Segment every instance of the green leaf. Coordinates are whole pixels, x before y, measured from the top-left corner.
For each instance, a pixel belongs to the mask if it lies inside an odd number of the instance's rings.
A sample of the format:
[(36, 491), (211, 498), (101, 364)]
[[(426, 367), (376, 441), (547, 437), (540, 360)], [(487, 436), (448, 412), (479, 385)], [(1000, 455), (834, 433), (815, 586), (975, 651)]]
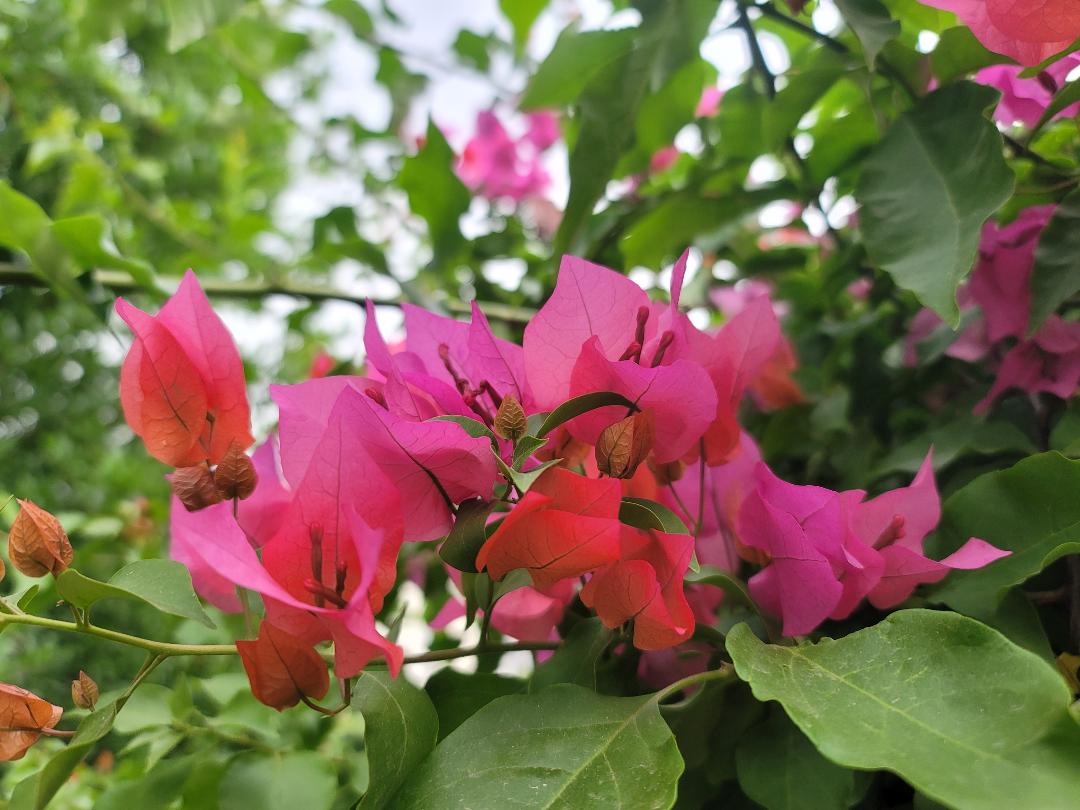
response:
[(549, 659), (535, 670), (530, 681), (529, 692), (537, 692), (554, 684), (565, 683), (577, 684), (593, 690), (597, 689), (600, 661), (612, 638), (612, 632), (603, 625), (599, 618), (593, 617), (579, 622), (572, 628), (562, 644)]
[(432, 751), (438, 737), (439, 717), (428, 695), (407, 682), (403, 676), (392, 680), (386, 672), (366, 671), (360, 675), (353, 692), (353, 702), (363, 714), (366, 726), (365, 741), (370, 773), (370, 786), (356, 810), (377, 810), (387, 805), (402, 783)]
[(1080, 80), (1072, 80), (1059, 90), (1045, 110), (1029, 136), (1033, 138), (1042, 128), (1064, 109), (1080, 101)]
[(522, 472), (511, 468), (505, 464), (500, 457), (496, 456), (496, 463), (501, 473), (511, 481), (521, 494), (526, 493), (540, 476), (549, 468), (559, 463), (560, 459), (551, 459), (526, 472)]
[[(567, 28), (559, 37), (551, 51), (529, 81), (520, 105), (522, 110), (529, 110), (565, 107), (575, 102), (587, 84), (607, 66), (625, 56), (632, 48), (637, 31), (633, 28), (580, 32)], [(507, 4), (503, 2), (504, 12)]]
[(156, 559), (139, 561), (124, 567), (106, 583), (86, 577), (74, 569), (67, 569), (57, 579), (57, 591), (62, 598), (76, 607), (87, 610), (99, 601), (106, 599), (134, 599), (145, 603), (164, 613), (197, 621), (208, 627), (214, 627), (194, 592), (189, 571), (180, 563), (170, 560)]
[(479, 498), (472, 498), (459, 504), (456, 519), (448, 536), (439, 549), (439, 555), (447, 563), (460, 571), (473, 573), (477, 571), (475, 563), (477, 555), (487, 538), (486, 529), (488, 519), (496, 504)]
[(783, 146), (803, 117), (829, 89), (847, 70), (841, 58), (831, 50), (823, 49), (816, 54), (813, 64), (804, 70), (789, 72), (787, 84), (763, 110), (763, 127), (769, 149), (776, 150)]
[(1050, 221), (1039, 238), (1031, 280), (1032, 306), (1028, 333), (1034, 334), (1049, 316), (1055, 312), (1061, 304), (1080, 291), (1080, 188), (1069, 193), (1057, 206)]
[(751, 596), (745, 583), (733, 575), (712, 566), (703, 566), (699, 572), (687, 574), (684, 580), (688, 584), (705, 584), (721, 588), (730, 598), (751, 609), (754, 613), (761, 614), (760, 610)]
[(481, 72), (486, 72), (490, 66), (490, 56), (488, 50), (490, 39), (463, 28), (452, 46), (457, 55)]
[(197, 756), (187, 756), (161, 761), (145, 774), (135, 779), (111, 782), (105, 791), (94, 804), (93, 810), (167, 810), (180, 795), (195, 766), (203, 764)]
[(762, 644), (744, 624), (733, 629), (726, 641), (739, 676), (748, 682), (759, 701), (778, 700), (795, 723), (829, 760), (856, 769), (894, 771), (921, 792), (953, 807), (988, 810), (1036, 807), (1045, 810), (1073, 808), (1080, 788), (1080, 728), (1067, 713), (1070, 696), (1062, 678), (1052, 667), (975, 620), (947, 612), (910, 610), (893, 613), (881, 623), (841, 639), (793, 647)]
[(736, 750), (736, 763), (739, 785), (745, 794), (768, 810), (843, 810), (858, 801), (854, 772), (826, 760), (781, 710), (772, 710), (765, 722), (752, 727), (741, 735)]
[(436, 260), (442, 262), (456, 253), (464, 243), (458, 220), (468, 209), (472, 197), (453, 170), (455, 156), (442, 133), (434, 123), (429, 123), (425, 144), (418, 153), (406, 159), (398, 177), (398, 183), (408, 196), (411, 210), (426, 221)]
[(931, 62), (934, 74), (941, 83), (947, 83), (975, 72), (986, 67), (1007, 62), (1007, 58), (986, 49), (966, 26), (955, 26), (943, 32), (937, 46), (931, 55)]
[(915, 474), (919, 470), (929, 448), (933, 447), (935, 469), (941, 470), (958, 460), (972, 455), (991, 456), (1011, 454), (1015, 456), (1032, 454), (1038, 450), (1031, 438), (1012, 423), (1001, 421), (982, 422), (967, 416), (949, 422), (897, 447), (878, 463), (874, 469), (874, 475), (878, 476), (897, 471)]
[(174, 53), (205, 36), (234, 15), (244, 4), (244, 0), (165, 0), (164, 4), (169, 26), (167, 48), (170, 53)]
[(546, 417), (537, 432), (538, 438), (545, 438), (554, 430), (572, 419), (585, 413), (602, 407), (613, 406), (625, 407), (631, 410), (637, 411), (637, 405), (625, 397), (613, 392), (595, 392), (575, 397), (561, 404)]
[(432, 417), (430, 421), (442, 421), (451, 422), (458, 425), (470, 436), (474, 438), (487, 438), (491, 440), (493, 445), (497, 445), (498, 440), (495, 434), (481, 421), (468, 417), (457, 415), (442, 415), (440, 416)]
[(965, 81), (945, 87), (922, 99), (914, 109), (902, 115), (866, 160), (856, 193), (861, 204), (860, 225), (871, 259), (889, 273), (900, 287), (910, 290), (948, 322), (956, 326), (959, 316), (955, 291), (974, 263), (983, 222), (1011, 196), (1014, 178), (1003, 157), (1001, 135), (982, 113), (999, 99), (998, 91)]
[(652, 529), (668, 533), (683, 534), (691, 534), (682, 520), (674, 511), (660, 503), (645, 498), (624, 497), (621, 502), (619, 512), (619, 519), (622, 523), (642, 529)]
[(671, 732), (661, 717), (654, 697), (603, 697), (576, 685), (558, 685), (536, 694), (502, 697), (488, 704), (439, 744), (434, 752), (406, 782), (394, 800), (394, 808), (454, 808), (520, 806), (572, 809), (602, 807), (639, 808), (667, 808), (673, 804), (683, 763)]
[(154, 274), (150, 265), (144, 262), (123, 258), (113, 243), (108, 224), (99, 215), (84, 215), (55, 220), (50, 227), (57, 239), (83, 268), (114, 268), (127, 272), (137, 284), (150, 291), (157, 291)]
[(878, 0), (836, 0), (836, 4), (846, 22), (854, 32), (862, 45), (867, 65), (872, 68), (878, 55), (885, 44), (900, 34), (900, 23), (890, 17), (888, 9)]
[(29, 257), (32, 269), (54, 290), (70, 298), (85, 302), (85, 296), (75, 280), (77, 272), (66, 249), (60, 244), (51, 228), (52, 222), (43, 209), (32, 199), (12, 188), (6, 181), (0, 180), (0, 245), (23, 252)]
[(514, 447), (513, 460), (513, 467), (518, 468), (532, 455), (547, 444), (548, 438), (540, 438), (530, 435), (526, 435), (518, 439)]
[(357, 38), (362, 41), (368, 41), (374, 33), (374, 24), (370, 14), (359, 0), (328, 0), (321, 7), (327, 12), (336, 16), (346, 23)]
[(297, 751), (278, 755), (244, 755), (235, 759), (221, 781), (218, 795), (220, 810), (245, 810), (256, 807), (262, 810), (330, 810), (337, 788), (337, 778), (332, 764), (325, 756), (312, 751)]
[(495, 699), (504, 696), (523, 692), (526, 684), (521, 680), (483, 672), (467, 674), (446, 668), (433, 675), (425, 685), (425, 690), (435, 707), (438, 717), (439, 741), (443, 739), (479, 710)]
[(548, 4), (548, 0), (500, 0), (499, 5), (502, 12), (510, 22), (513, 29), (515, 44), (519, 53), (523, 51), (533, 25), (539, 15)]
[(982, 617), (994, 611), (1009, 589), (1024, 582), (1064, 555), (1080, 553), (1080, 471), (1080, 462), (1051, 452), (1026, 458), (1008, 470), (989, 473), (978, 478), (951, 496), (945, 503), (941, 525), (927, 546), (932, 556), (944, 556), (957, 548), (969, 537), (978, 537), (1013, 554), (978, 570), (953, 572), (933, 593), (932, 598), (966, 614)]

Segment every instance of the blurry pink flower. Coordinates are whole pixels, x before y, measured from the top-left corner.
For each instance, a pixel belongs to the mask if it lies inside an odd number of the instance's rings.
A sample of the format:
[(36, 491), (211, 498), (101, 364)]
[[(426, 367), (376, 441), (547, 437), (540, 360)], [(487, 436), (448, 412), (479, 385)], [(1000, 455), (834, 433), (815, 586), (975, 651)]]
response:
[(923, 4), (955, 13), (988, 50), (1011, 57), (1023, 65), (1035, 65), (1065, 49), (1080, 35), (1080, 5), (1073, 0), (920, 0)]
[(526, 114), (528, 128), (524, 138), (536, 148), (539, 152), (543, 152), (555, 144), (559, 139), (561, 135), (558, 116), (554, 113), (549, 111), (539, 111)]
[[(1003, 94), (994, 114), (994, 119), (1008, 126), (1018, 121), (1031, 128), (1038, 122), (1055, 94), (1064, 84), (1069, 73), (1080, 65), (1080, 54), (1073, 54), (1058, 61), (1034, 78), (1021, 78), (1022, 68), (1010, 65), (997, 65), (985, 68), (976, 75), (976, 81), (999, 89)], [(1071, 106), (1054, 115), (1055, 119), (1075, 116), (1080, 109), (1080, 103)]]
[(655, 152), (650, 159), (649, 170), (649, 174), (656, 174), (664, 171), (671, 167), (675, 163), (679, 156), (680, 152), (674, 145), (670, 145)]
[(327, 376), (334, 368), (337, 364), (337, 361), (323, 349), (320, 349), (313, 358), (309, 368), (308, 377), (313, 379)]
[(873, 288), (873, 281), (869, 278), (861, 278), (852, 282), (847, 286), (846, 290), (849, 295), (856, 300), (861, 301), (867, 300)]
[(696, 107), (694, 114), (696, 118), (707, 118), (715, 116), (719, 110), (720, 103), (724, 95), (724, 91), (715, 86), (709, 86), (704, 89)]
[(470, 188), (488, 199), (508, 198), (516, 202), (541, 194), (550, 183), (550, 177), (540, 164), (538, 151), (532, 147), (527, 151), (520, 149), (520, 144), (511, 137), (492, 111), (483, 111), (478, 114), (476, 132), (466, 145), (459, 159), (457, 170), (459, 177)]
[(1051, 316), (1033, 339), (1023, 340), (1010, 350), (1003, 359), (995, 382), (989, 393), (975, 408), (975, 414), (984, 413), (1004, 391), (1014, 387), (1022, 389), (1030, 394), (1049, 393), (1066, 400), (1075, 395), (1080, 385), (1080, 323), (1068, 322), (1057, 316)]

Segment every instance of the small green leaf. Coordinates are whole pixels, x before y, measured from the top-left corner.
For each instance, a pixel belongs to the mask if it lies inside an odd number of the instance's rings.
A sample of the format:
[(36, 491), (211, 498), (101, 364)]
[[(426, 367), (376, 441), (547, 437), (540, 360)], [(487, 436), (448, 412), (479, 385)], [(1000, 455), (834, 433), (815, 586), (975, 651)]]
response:
[(928, 552), (936, 558), (948, 555), (973, 535), (1013, 554), (978, 570), (952, 572), (946, 580), (932, 592), (932, 598), (966, 614), (981, 618), (993, 613), (1009, 589), (1026, 581), (1064, 555), (1080, 553), (1080, 475), (1080, 462), (1052, 452), (1028, 457), (1009, 469), (983, 475), (952, 495), (945, 503), (940, 527), (928, 544)]
[(194, 768), (204, 763), (199, 756), (185, 756), (161, 761), (145, 774), (137, 778), (120, 781), (111, 780), (107, 788), (94, 804), (93, 810), (166, 810), (178, 799)]
[(854, 772), (836, 765), (823, 757), (814, 746), (785, 715), (783, 711), (774, 709), (766, 720), (740, 735), (736, 751), (736, 763), (739, 785), (745, 794), (768, 810), (842, 810), (854, 804), (858, 799)]
[(169, 26), (167, 48), (170, 53), (175, 53), (190, 44), (202, 38), (234, 15), (244, 4), (244, 0), (165, 0), (164, 4)]
[(430, 421), (441, 421), (450, 422), (458, 425), (470, 436), (474, 438), (487, 438), (491, 440), (493, 445), (497, 445), (498, 440), (494, 433), (481, 421), (468, 417), (457, 415), (442, 415), (440, 416), (432, 417)]
[(374, 24), (370, 14), (359, 0), (328, 0), (322, 6), (323, 10), (338, 17), (347, 24), (357, 38), (362, 41), (368, 41), (374, 33)]
[(460, 58), (482, 72), (489, 70), (491, 58), (488, 50), (490, 43), (490, 39), (463, 28), (459, 33), (457, 38), (453, 44), (453, 48)]
[[(1032, 300), (1029, 333), (1034, 334), (1059, 306), (1080, 291), (1080, 188), (1069, 193), (1057, 206), (1050, 221), (1039, 238), (1030, 285)], [(1080, 93), (1076, 100), (1080, 101)]]
[(1080, 101), (1080, 80), (1073, 80), (1060, 89), (1045, 110), (1033, 129), (1029, 137), (1033, 137), (1048, 123), (1064, 109)]
[(526, 685), (522, 680), (484, 672), (466, 674), (447, 668), (438, 672), (427, 681), (425, 689), (438, 714), (439, 740), (443, 739), (479, 710), (496, 698), (523, 692)]
[(312, 751), (297, 751), (278, 755), (243, 755), (234, 760), (220, 782), (218, 798), (220, 810), (245, 810), (250, 807), (265, 810), (331, 810), (337, 788), (337, 780), (333, 765), (325, 756)]
[(538, 16), (548, 4), (548, 0), (500, 0), (499, 5), (502, 12), (510, 22), (513, 29), (515, 44), (519, 53), (523, 51), (533, 25)]
[(98, 215), (85, 215), (58, 219), (52, 223), (51, 230), (59, 242), (83, 268), (113, 268), (127, 272), (135, 282), (148, 291), (157, 292), (157, 287), (153, 271), (148, 263), (122, 257), (113, 242), (107, 222)]
[(119, 571), (106, 583), (86, 577), (74, 569), (67, 569), (57, 579), (57, 591), (62, 598), (76, 607), (87, 610), (99, 601), (106, 599), (134, 599), (145, 603), (164, 613), (197, 621), (208, 627), (215, 627), (194, 593), (189, 570), (180, 563), (169, 560), (144, 560), (130, 564)]
[(657, 502), (645, 498), (624, 497), (621, 502), (619, 512), (619, 519), (622, 523), (642, 529), (659, 531), (678, 534), (690, 534), (690, 532), (677, 514), (669, 508)]
[(426, 221), (436, 261), (448, 261), (464, 244), (458, 221), (468, 209), (472, 196), (452, 169), (456, 157), (442, 133), (434, 123), (429, 123), (425, 143), (418, 153), (406, 159), (397, 179), (399, 184), (408, 196), (411, 210)]
[(975, 72), (986, 67), (1007, 62), (1007, 57), (993, 53), (985, 48), (967, 26), (955, 26), (944, 31), (931, 56), (931, 62), (934, 74), (941, 83), (947, 83)]
[(626, 55), (633, 46), (636, 30), (632, 28), (580, 32), (567, 28), (559, 37), (551, 51), (530, 80), (520, 104), (521, 109), (530, 110), (567, 107), (574, 102), (589, 82), (608, 65)]
[(534, 671), (529, 687), (529, 692), (537, 692), (551, 685), (562, 683), (572, 683), (595, 690), (597, 686), (600, 661), (612, 638), (612, 632), (603, 625), (600, 619), (593, 617), (579, 622), (572, 628), (562, 644), (551, 657)]
[(394, 808), (495, 808), (513, 805), (550, 808), (668, 808), (675, 802), (677, 780), (684, 766), (671, 732), (661, 717), (654, 697), (604, 697), (578, 686), (563, 684), (535, 694), (502, 697), (485, 706), (439, 744), (431, 756), (406, 781), (394, 801)]
[(893, 771), (920, 791), (952, 807), (976, 810), (1014, 810), (1019, 807), (1070, 810), (1080, 792), (1080, 729), (1067, 710), (1071, 697), (1063, 679), (1051, 666), (975, 620), (947, 612), (908, 610), (894, 613), (879, 624), (840, 639), (799, 646), (764, 645), (745, 625), (736, 626), (727, 637), (727, 647), (740, 677), (748, 682), (759, 701), (778, 700), (798, 727), (830, 761), (856, 769)]
[(900, 23), (892, 19), (887, 8), (878, 0), (836, 0), (836, 4), (846, 22), (854, 32), (862, 45), (867, 65), (872, 68), (882, 47), (900, 34)]
[(515, 470), (507, 466), (500, 457), (496, 456), (496, 463), (501, 473), (510, 480), (522, 495), (527, 492), (536, 481), (547, 469), (558, 464), (561, 459), (551, 459), (526, 472)]
[(713, 566), (703, 566), (699, 572), (687, 574), (684, 580), (687, 584), (699, 584), (709, 585), (721, 588), (730, 598), (751, 609), (755, 614), (762, 615), (760, 610), (751, 596), (745, 583), (736, 577)]
[(544, 438), (561, 425), (585, 413), (602, 407), (615, 406), (624, 407), (633, 411), (638, 410), (637, 405), (622, 395), (612, 392), (594, 392), (575, 397), (563, 403), (556, 408), (546, 417), (536, 433), (537, 437)]
[(937, 312), (947, 322), (956, 326), (959, 316), (955, 290), (973, 266), (984, 221), (1012, 196), (1014, 177), (1004, 159), (1001, 135), (983, 113), (999, 99), (997, 90), (965, 81), (946, 86), (920, 100), (915, 108), (901, 116), (865, 161), (856, 194), (861, 204), (860, 225), (870, 258), (891, 275), (898, 285), (915, 293), (924, 304)]
[(547, 444), (548, 439), (530, 435), (526, 435), (518, 439), (514, 447), (513, 460), (513, 465), (517, 470), (532, 455)]
[[(435, 746), (438, 737), (439, 719), (429, 695), (408, 683), (404, 676), (393, 679), (385, 672), (365, 671), (360, 675), (353, 692), (353, 703), (363, 714), (365, 721), (365, 746), (369, 763), (370, 781), (369, 788), (356, 810), (377, 810), (387, 805), (404, 780), (410, 776)], [(307, 806), (302, 803), (291, 809)]]
[(479, 498), (473, 498), (459, 504), (456, 519), (450, 533), (439, 549), (439, 555), (446, 563), (463, 572), (475, 573), (477, 569), (475, 563), (477, 554), (487, 538), (486, 529), (488, 519), (496, 504)]

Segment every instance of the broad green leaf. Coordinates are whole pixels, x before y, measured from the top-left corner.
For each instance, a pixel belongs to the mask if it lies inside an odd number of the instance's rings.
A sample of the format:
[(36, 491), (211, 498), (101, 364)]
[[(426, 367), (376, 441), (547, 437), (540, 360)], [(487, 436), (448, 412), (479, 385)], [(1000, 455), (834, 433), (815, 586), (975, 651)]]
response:
[(636, 149), (642, 153), (641, 158), (645, 163), (654, 152), (671, 144), (681, 128), (692, 121), (703, 87), (715, 81), (716, 71), (709, 63), (701, 59), (690, 61), (678, 70), (665, 85), (645, 98), (641, 103), (636, 122)]
[(153, 559), (132, 563), (120, 570), (106, 583), (86, 577), (74, 569), (67, 569), (57, 579), (57, 590), (60, 596), (73, 605), (85, 610), (104, 599), (134, 599), (145, 603), (164, 613), (197, 621), (208, 627), (215, 627), (195, 595), (189, 570), (180, 563), (171, 560)]
[(360, 675), (353, 692), (353, 703), (363, 714), (366, 726), (365, 740), (370, 776), (369, 788), (356, 810), (377, 810), (387, 805), (404, 780), (409, 777), (434, 748), (438, 736), (439, 718), (427, 694), (413, 686), (402, 676), (392, 680), (386, 672), (366, 671)]
[(520, 680), (490, 673), (479, 672), (466, 674), (446, 667), (430, 678), (424, 687), (434, 706), (438, 715), (439, 741), (443, 739), (479, 710), (495, 699), (504, 696), (524, 692), (526, 684)]
[(194, 768), (203, 764), (196, 755), (163, 760), (139, 778), (120, 781), (111, 781), (108, 787), (95, 803), (92, 810), (167, 810), (180, 795)]
[(982, 422), (966, 416), (931, 430), (926, 434), (903, 444), (896, 448), (877, 464), (874, 471), (875, 476), (894, 472), (917, 473), (929, 448), (933, 448), (935, 468), (941, 470), (956, 461), (971, 455), (990, 456), (1009, 454), (1016, 456), (1033, 454), (1037, 449), (1032, 439), (1012, 423), (1001, 421)]
[(426, 141), (418, 153), (406, 159), (398, 177), (398, 183), (408, 196), (411, 210), (425, 219), (437, 262), (444, 261), (457, 252), (463, 242), (458, 220), (468, 209), (472, 196), (452, 169), (456, 158), (441, 131), (433, 122), (428, 125)]
[(32, 269), (55, 290), (75, 300), (85, 301), (85, 296), (75, 280), (77, 272), (66, 249), (60, 243), (51, 229), (52, 222), (47, 214), (34, 200), (14, 189), (5, 181), (0, 180), (0, 246), (21, 251), (29, 257)]
[(932, 556), (943, 556), (958, 548), (969, 536), (977, 537), (1013, 553), (980, 570), (953, 572), (933, 593), (932, 598), (964, 613), (981, 617), (993, 613), (1009, 589), (1024, 582), (1063, 556), (1080, 552), (1080, 462), (1052, 452), (1026, 458), (1008, 470), (989, 473), (978, 478), (951, 496), (945, 503), (940, 527), (927, 546)]
[(489, 703), (445, 739), (404, 784), (394, 801), (394, 808), (458, 808), (518, 806), (571, 809), (608, 807), (631, 808), (668, 808), (673, 804), (683, 763), (671, 731), (661, 717), (655, 697), (604, 697), (576, 685), (557, 685), (536, 694), (507, 696)]
[(900, 23), (892, 19), (887, 8), (878, 0), (836, 0), (836, 4), (847, 23), (857, 36), (862, 46), (867, 66), (873, 67), (878, 55), (885, 44), (896, 37), (900, 32)]
[(985, 48), (966, 26), (955, 26), (943, 32), (937, 46), (931, 55), (931, 63), (934, 74), (941, 83), (947, 83), (992, 65), (1008, 62), (1006, 57), (993, 53)]
[(534, 671), (529, 686), (529, 692), (537, 692), (555, 684), (569, 683), (580, 685), (595, 690), (598, 685), (600, 661), (612, 638), (612, 632), (604, 626), (598, 618), (593, 617), (579, 622), (573, 627), (562, 644), (551, 657)]
[(165, 0), (164, 4), (169, 26), (167, 46), (169, 52), (174, 53), (202, 38), (231, 17), (244, 5), (244, 0)]
[(479, 498), (473, 498), (459, 504), (456, 519), (450, 533), (439, 548), (439, 555), (446, 563), (463, 572), (475, 573), (477, 569), (475, 564), (476, 558), (487, 537), (486, 532), (487, 521), (496, 504)]
[(565, 107), (573, 103), (588, 83), (607, 66), (626, 55), (632, 48), (637, 30), (630, 28), (608, 31), (579, 32), (568, 28), (559, 37), (551, 51), (529, 81), (520, 105), (523, 110), (528, 110)]
[(221, 781), (218, 795), (220, 810), (246, 810), (253, 807), (262, 810), (331, 810), (337, 788), (337, 778), (332, 763), (325, 757), (315, 751), (296, 751), (278, 755), (244, 755), (235, 759)]
[(652, 529), (668, 533), (683, 534), (691, 533), (677, 514), (669, 508), (657, 502), (645, 498), (624, 497), (620, 504), (619, 519), (622, 523), (642, 529)]
[(736, 751), (736, 765), (739, 784), (745, 794), (768, 810), (845, 810), (858, 800), (854, 772), (836, 765), (824, 758), (802, 732), (778, 709), (773, 709), (764, 722), (752, 727), (740, 735)]
[(1032, 300), (1029, 332), (1033, 334), (1059, 306), (1080, 291), (1080, 190), (1073, 190), (1056, 208), (1050, 221), (1039, 238), (1030, 285)]
[(633, 410), (637, 410), (637, 406), (631, 401), (619, 394), (612, 392), (596, 392), (575, 397), (563, 403), (547, 415), (537, 432), (538, 438), (545, 438), (554, 430), (572, 419), (585, 413), (602, 407), (613, 406), (621, 406)]
[(860, 225), (870, 258), (890, 274), (899, 286), (911, 291), (950, 324), (957, 325), (959, 317), (955, 291), (974, 263), (983, 222), (1011, 196), (1014, 178), (1003, 157), (1001, 135), (982, 113), (997, 101), (998, 91), (963, 81), (938, 90), (921, 100), (915, 108), (901, 116), (865, 161), (856, 194), (861, 205)]
[(838, 640), (798, 646), (766, 645), (741, 624), (728, 635), (727, 646), (740, 677), (748, 682), (759, 701), (778, 700), (795, 723), (826, 757), (837, 764), (859, 769), (894, 771), (923, 793), (961, 810), (1014, 810), (1018, 807), (1068, 810), (1080, 793), (1080, 728), (1067, 712), (1071, 697), (1060, 675), (1035, 655), (1014, 645), (995, 631), (970, 618), (947, 612), (910, 610), (893, 613), (881, 623)]

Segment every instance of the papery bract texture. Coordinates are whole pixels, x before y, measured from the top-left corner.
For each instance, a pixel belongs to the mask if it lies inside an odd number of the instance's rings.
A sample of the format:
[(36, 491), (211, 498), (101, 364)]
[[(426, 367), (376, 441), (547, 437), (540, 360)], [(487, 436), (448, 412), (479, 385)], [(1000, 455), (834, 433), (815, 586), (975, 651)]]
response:
[(0, 683), (0, 762), (14, 761), (22, 758), (26, 752), (41, 736), (41, 730), (55, 728), (63, 713), (63, 709), (48, 702), (26, 690), (10, 684)]
[(296, 705), (304, 698), (319, 700), (325, 696), (329, 688), (329, 674), (326, 664), (316, 650), (268, 622), (263, 621), (256, 640), (238, 640), (236, 646), (248, 677), (252, 692), (259, 701), (279, 711)]
[(962, 23), (969, 28), (988, 50), (1011, 57), (1023, 65), (1036, 65), (1066, 48), (1080, 35), (1080, 8), (1071, 0), (920, 0), (923, 4), (955, 13)]

